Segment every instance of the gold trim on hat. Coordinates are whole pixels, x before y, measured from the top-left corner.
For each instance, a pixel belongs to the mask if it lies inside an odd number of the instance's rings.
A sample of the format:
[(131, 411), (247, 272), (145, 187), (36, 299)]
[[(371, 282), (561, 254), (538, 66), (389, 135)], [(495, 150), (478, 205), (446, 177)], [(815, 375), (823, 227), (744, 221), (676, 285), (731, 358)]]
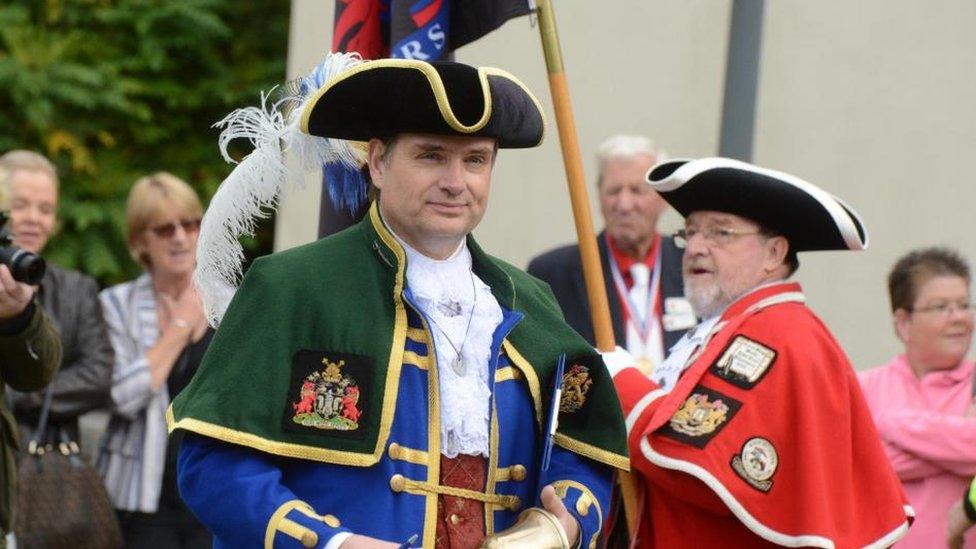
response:
[(543, 140), (547, 129), (546, 118), (540, 102), (527, 86), (513, 75), (503, 70), (491, 67), (477, 67), (478, 76), (481, 84), (484, 106), (481, 118), (473, 124), (465, 125), (458, 119), (450, 103), (445, 86), (439, 74), (431, 64), (423, 61), (408, 59), (381, 59), (363, 62), (338, 75), (321, 87), (307, 104), (302, 115), (300, 126), (303, 132), (309, 133), (309, 122), (312, 112), (319, 101), (332, 87), (355, 75), (366, 71), (385, 68), (402, 68), (418, 70), (427, 78), (439, 110), (444, 121), (449, 127), (460, 133), (474, 133), (484, 128), (490, 119), (493, 106), (488, 76), (497, 76), (511, 81), (523, 89), (536, 107), (542, 122), (542, 131), (539, 139), (534, 145), (540, 144)]

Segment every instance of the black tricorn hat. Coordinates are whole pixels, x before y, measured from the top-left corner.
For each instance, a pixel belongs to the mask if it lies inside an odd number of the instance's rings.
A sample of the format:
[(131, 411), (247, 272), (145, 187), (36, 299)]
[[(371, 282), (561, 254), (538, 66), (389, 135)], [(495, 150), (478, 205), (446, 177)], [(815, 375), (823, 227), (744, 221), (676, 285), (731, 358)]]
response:
[(426, 62), (415, 60), (383, 59), (364, 62), (338, 75), (324, 85), (306, 106), (301, 122), (303, 131), (316, 136), (359, 141), (387, 137), (402, 133), (419, 133), (473, 137), (488, 137), (496, 139), (500, 148), (526, 148), (540, 145), (544, 135), (545, 121), (539, 101), (517, 78), (502, 70), (487, 67), (477, 68), (457, 62)]
[(795, 176), (732, 159), (716, 157), (693, 160), (673, 160), (657, 165), (648, 172), (647, 180), (651, 187), (682, 215), (686, 217), (694, 211), (709, 210), (730, 213), (750, 219), (786, 237), (793, 251), (842, 250), (862, 250), (868, 246), (867, 232), (856, 212), (839, 199), (816, 186)]

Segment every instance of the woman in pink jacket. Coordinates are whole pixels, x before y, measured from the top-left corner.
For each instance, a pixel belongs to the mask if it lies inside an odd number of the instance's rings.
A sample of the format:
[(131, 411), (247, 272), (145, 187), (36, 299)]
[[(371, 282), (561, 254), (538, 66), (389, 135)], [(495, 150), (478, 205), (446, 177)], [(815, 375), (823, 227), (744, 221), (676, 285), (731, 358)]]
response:
[[(904, 352), (887, 364), (858, 375), (887, 454), (917, 514), (916, 521), (897, 547), (929, 549), (946, 546), (948, 510), (958, 499), (976, 472), (976, 410), (972, 407), (974, 363), (964, 358), (970, 347), (974, 324), (974, 313), (969, 290), (970, 271), (966, 261), (953, 251), (939, 248), (912, 251), (896, 263), (889, 275), (888, 284), (896, 334), (904, 345)], [(976, 531), (967, 535), (968, 544), (976, 544)]]

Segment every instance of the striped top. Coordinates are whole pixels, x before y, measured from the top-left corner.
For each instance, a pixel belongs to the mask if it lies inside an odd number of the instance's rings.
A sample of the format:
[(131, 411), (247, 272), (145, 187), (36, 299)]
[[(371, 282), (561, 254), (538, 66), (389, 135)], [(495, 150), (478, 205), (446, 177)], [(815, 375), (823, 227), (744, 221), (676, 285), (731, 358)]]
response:
[(150, 275), (144, 274), (134, 280), (105, 289), (99, 295), (115, 356), (111, 394), (113, 405), (112, 416), (100, 447), (96, 465), (104, 479), (108, 493), (117, 509), (151, 513), (157, 510), (164, 468), (167, 439), (165, 412), (170, 400), (165, 383), (155, 391), (151, 387), (151, 377), (146, 351), (156, 343), (159, 333), (156, 305)]

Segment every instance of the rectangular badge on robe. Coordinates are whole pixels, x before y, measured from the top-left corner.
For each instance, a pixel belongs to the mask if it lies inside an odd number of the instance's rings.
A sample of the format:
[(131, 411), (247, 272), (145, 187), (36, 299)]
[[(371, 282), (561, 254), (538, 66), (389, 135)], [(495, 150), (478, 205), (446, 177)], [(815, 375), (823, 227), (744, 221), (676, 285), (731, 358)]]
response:
[(558, 359), (554, 379), (558, 381), (554, 385), (553, 396), (550, 403), (549, 414), (546, 424), (547, 428), (545, 434), (541, 466), (541, 471), (547, 471), (550, 463), (554, 435), (558, 427), (558, 414), (560, 406), (562, 389), (562, 383), (559, 381), (563, 379), (566, 358), (565, 354), (561, 354)]
[(666, 297), (664, 303), (664, 313), (662, 317), (662, 324), (665, 331), (669, 332), (688, 329), (697, 325), (697, 319), (693, 309), (689, 301), (682, 297)]

